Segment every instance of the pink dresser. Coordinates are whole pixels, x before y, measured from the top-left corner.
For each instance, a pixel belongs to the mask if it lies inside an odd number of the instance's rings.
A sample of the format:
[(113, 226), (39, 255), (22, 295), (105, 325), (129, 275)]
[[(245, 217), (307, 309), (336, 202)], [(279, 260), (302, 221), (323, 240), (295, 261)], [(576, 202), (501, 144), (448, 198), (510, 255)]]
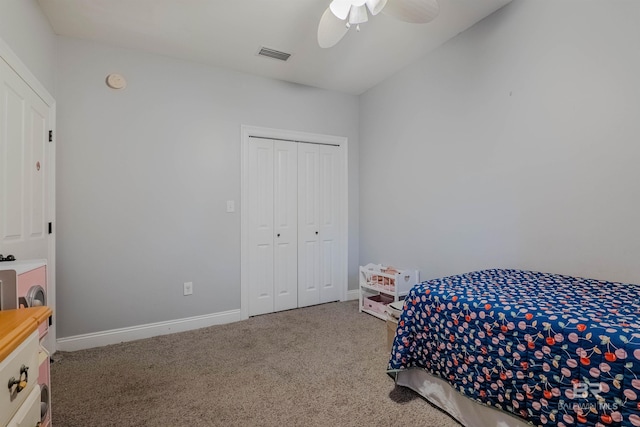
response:
[[(0, 310), (22, 309), (43, 306), (47, 306), (47, 269), (46, 260), (28, 260), (22, 261), (0, 262)], [(48, 427), (51, 423), (49, 354), (42, 344), (42, 339), (47, 333), (51, 316), (38, 324), (39, 351), (38, 356), (38, 383), (40, 387), (40, 401), (46, 404), (47, 411), (41, 415), (40, 427)]]

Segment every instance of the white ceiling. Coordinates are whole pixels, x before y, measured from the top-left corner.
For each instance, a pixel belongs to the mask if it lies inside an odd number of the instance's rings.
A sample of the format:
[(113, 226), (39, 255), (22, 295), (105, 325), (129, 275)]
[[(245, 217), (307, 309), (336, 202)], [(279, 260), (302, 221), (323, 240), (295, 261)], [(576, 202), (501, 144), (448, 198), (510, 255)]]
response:
[[(440, 15), (429, 24), (411, 24), (402, 22), (381, 13), (362, 25), (359, 34), (353, 27), (336, 47), (321, 49), (317, 42), (317, 25), (330, 0), (38, 0), (56, 34), (92, 40), (122, 47), (142, 50), (291, 82), (354, 94), (362, 93), (429, 52), (511, 1), (507, 0), (440, 0)], [(256, 55), (261, 46), (293, 54), (286, 63)]]

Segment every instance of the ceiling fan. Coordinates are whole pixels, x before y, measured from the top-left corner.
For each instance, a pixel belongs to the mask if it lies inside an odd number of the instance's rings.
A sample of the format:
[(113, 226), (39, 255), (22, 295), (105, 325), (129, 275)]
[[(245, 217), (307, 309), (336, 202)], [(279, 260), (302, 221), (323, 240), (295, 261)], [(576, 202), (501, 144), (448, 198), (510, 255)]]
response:
[(359, 32), (359, 24), (367, 22), (369, 12), (373, 17), (381, 11), (402, 21), (412, 23), (426, 23), (431, 21), (439, 14), (439, 7), (438, 0), (333, 0), (322, 16), (318, 29), (318, 42), (321, 48), (328, 48), (337, 44), (346, 34), (353, 24)]

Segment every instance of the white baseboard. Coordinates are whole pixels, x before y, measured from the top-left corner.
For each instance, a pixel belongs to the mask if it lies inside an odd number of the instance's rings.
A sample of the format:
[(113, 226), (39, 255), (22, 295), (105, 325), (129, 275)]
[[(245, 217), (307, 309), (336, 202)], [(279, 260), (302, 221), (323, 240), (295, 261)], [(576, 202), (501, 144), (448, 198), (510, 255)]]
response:
[(231, 310), (228, 311), (186, 318), (116, 329), (61, 338), (58, 338), (56, 342), (56, 350), (63, 351), (74, 351), (124, 342), (197, 329), (210, 326), (235, 322), (241, 320), (240, 310)]
[(349, 301), (350, 300), (355, 300), (359, 299), (359, 290), (355, 289), (357, 290), (348, 290), (346, 299)]

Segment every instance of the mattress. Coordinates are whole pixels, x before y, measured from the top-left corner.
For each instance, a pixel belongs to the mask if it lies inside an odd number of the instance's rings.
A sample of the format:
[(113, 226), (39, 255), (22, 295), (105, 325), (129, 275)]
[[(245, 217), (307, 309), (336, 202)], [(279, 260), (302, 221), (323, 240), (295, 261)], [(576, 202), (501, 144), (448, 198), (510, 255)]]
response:
[(481, 404), (515, 416), (530, 424), (544, 426), (640, 426), (640, 294), (640, 286), (528, 271), (492, 269), (427, 281), (414, 286), (406, 297), (393, 345), (388, 368), (391, 374), (412, 370), (420, 370), (442, 380), (460, 395)]

